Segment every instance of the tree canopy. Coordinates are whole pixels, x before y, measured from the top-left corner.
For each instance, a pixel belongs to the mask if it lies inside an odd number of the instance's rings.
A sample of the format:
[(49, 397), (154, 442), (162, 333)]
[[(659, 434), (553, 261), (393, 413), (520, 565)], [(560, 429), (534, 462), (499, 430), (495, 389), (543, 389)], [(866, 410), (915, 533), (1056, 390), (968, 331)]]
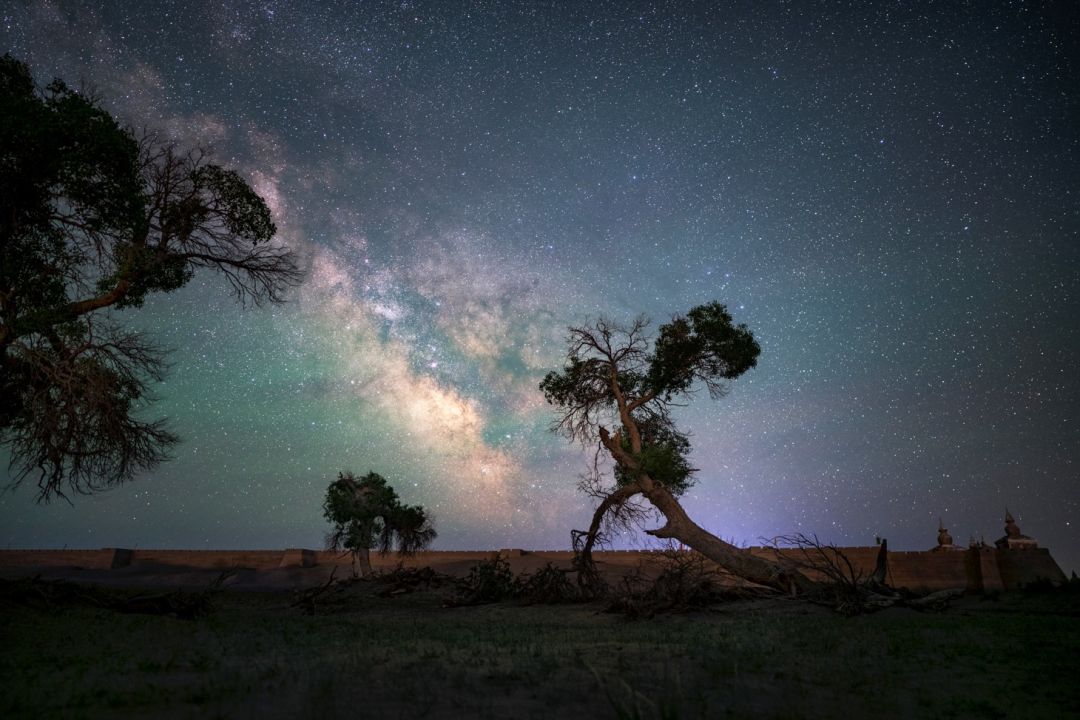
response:
[(113, 310), (140, 306), (151, 293), (173, 291), (185, 285), (199, 267), (222, 273), (241, 303), (280, 302), (287, 287), (298, 284), (302, 276), (292, 251), (274, 240), (276, 229), (265, 201), (236, 172), (213, 164), (201, 151), (184, 152), (150, 134), (138, 135), (118, 123), (92, 96), (73, 90), (59, 79), (39, 89), (26, 65), (6, 54), (0, 60), (0, 217), (0, 443), (10, 448), (14, 486), (37, 472), (39, 500), (98, 490), (121, 482), (167, 458), (177, 439), (162, 422), (139, 417), (149, 400), (146, 381), (162, 379), (165, 353), (137, 333), (123, 330)]
[(640, 316), (627, 328), (601, 318), (590, 326), (570, 327), (567, 363), (561, 372), (549, 372), (540, 384), (546, 400), (562, 412), (554, 428), (572, 439), (589, 444), (608, 432), (608, 427), (616, 428), (614, 452), (625, 460), (616, 464), (616, 478), (620, 485), (631, 484), (643, 473), (678, 497), (692, 484), (693, 468), (688, 464), (689, 440), (672, 422), (669, 409), (683, 396), (693, 392), (693, 384), (699, 380), (715, 399), (725, 393), (724, 381), (734, 379), (755, 366), (761, 348), (745, 325), (735, 325), (725, 307), (716, 302), (694, 308), (684, 317), (679, 315), (660, 327), (653, 347), (644, 333), (649, 321)]
[(602, 528), (624, 526), (643, 520), (634, 499), (643, 496), (665, 517), (664, 527), (646, 531), (657, 537), (675, 538), (696, 549), (734, 573), (760, 583), (781, 587), (807, 586), (806, 579), (766, 561), (753, 558), (694, 524), (677, 500), (693, 483), (695, 470), (689, 464), (690, 441), (672, 420), (671, 410), (703, 387), (714, 400), (726, 394), (727, 383), (755, 367), (761, 348), (745, 324), (735, 324), (724, 305), (714, 302), (692, 308), (688, 313), (660, 326), (654, 342), (646, 334), (648, 320), (642, 316), (625, 326), (602, 318), (589, 324), (569, 328), (567, 359), (562, 370), (548, 373), (539, 386), (558, 414), (552, 429), (586, 445), (599, 441), (598, 452), (603, 449), (614, 463), (614, 484), (607, 487), (596, 473), (586, 487), (600, 502), (588, 531), (575, 531), (575, 544), (583, 570), (591, 568), (591, 548), (603, 538)]
[(348, 550), (353, 553), (355, 574), (357, 564), (362, 574), (371, 572), (369, 553), (372, 548), (385, 555), (396, 547), (401, 555), (410, 555), (429, 546), (438, 537), (423, 506), (404, 505), (386, 479), (372, 471), (358, 480), (352, 473), (339, 473), (338, 479), (329, 485), (323, 505), (324, 516), (333, 526), (327, 538), (327, 548)]

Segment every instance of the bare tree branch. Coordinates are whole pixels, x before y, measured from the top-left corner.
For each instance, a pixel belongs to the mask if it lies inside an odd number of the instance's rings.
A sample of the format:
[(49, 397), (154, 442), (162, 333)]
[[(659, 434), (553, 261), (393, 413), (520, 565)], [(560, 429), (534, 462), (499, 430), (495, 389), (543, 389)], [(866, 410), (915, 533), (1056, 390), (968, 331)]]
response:
[(152, 401), (145, 380), (161, 380), (165, 367), (162, 351), (135, 333), (123, 332), (113, 326), (97, 327), (87, 322), (90, 331), (80, 343), (65, 344), (57, 335), (27, 339), (9, 348), (9, 355), (24, 381), (18, 400), (21, 410), (12, 421), (0, 428), (0, 440), (11, 445), (12, 489), (36, 474), (40, 500), (47, 502), (55, 498), (68, 499), (64, 486), (77, 494), (89, 494), (120, 483), (138, 471), (150, 468), (169, 458), (169, 451), (178, 438), (166, 429), (164, 420), (144, 421), (137, 417), (139, 411)]

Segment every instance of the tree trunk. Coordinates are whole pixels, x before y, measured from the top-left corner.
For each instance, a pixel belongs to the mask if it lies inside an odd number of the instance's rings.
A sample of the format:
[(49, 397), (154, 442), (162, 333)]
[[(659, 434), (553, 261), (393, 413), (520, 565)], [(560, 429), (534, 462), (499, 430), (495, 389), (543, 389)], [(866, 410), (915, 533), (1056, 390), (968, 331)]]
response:
[(372, 574), (373, 570), (370, 561), (370, 550), (366, 548), (352, 550), (352, 565), (353, 577), (363, 577)]
[[(813, 591), (818, 585), (795, 569), (787, 569), (775, 562), (753, 556), (748, 552), (721, 540), (693, 522), (674, 496), (662, 485), (656, 482), (638, 467), (636, 459), (622, 448), (617, 435), (613, 437), (603, 426), (598, 431), (602, 445), (607, 448), (616, 464), (636, 475), (637, 481), (634, 486), (661, 512), (667, 521), (664, 527), (646, 532), (658, 538), (674, 538), (700, 553), (734, 575), (755, 583), (774, 588), (786, 593)], [(624, 424), (634, 425), (632, 418), (624, 411), (623, 416)]]
[(880, 586), (885, 586), (886, 584), (888, 570), (887, 549), (887, 539), (882, 538), (880, 543), (879, 550), (876, 560), (876, 565), (875, 570), (870, 580), (873, 585)]
[(643, 491), (644, 496), (665, 516), (666, 524), (661, 528), (645, 532), (659, 538), (674, 538), (700, 553), (729, 572), (748, 581), (780, 590), (787, 593), (806, 592), (816, 589), (816, 583), (797, 571), (786, 569), (774, 562), (754, 556), (747, 551), (725, 542), (694, 523), (672, 494), (666, 488), (652, 482), (653, 487)]
[(611, 508), (622, 504), (635, 495), (641, 492), (641, 488), (635, 485), (621, 487), (605, 497), (594, 513), (584, 544), (579, 553), (587, 559), (591, 563), (591, 552), (600, 529), (603, 518)]
[[(598, 584), (603, 584), (596, 572), (591, 553), (596, 541), (603, 519), (609, 510), (624, 503), (633, 496), (641, 492), (641, 488), (635, 484), (618, 488), (610, 494), (603, 500), (594, 513), (588, 532), (584, 534), (584, 541), (580, 548), (575, 547), (575, 563), (579, 572), (578, 581), (580, 586), (594, 588)], [(575, 536), (581, 536), (579, 531), (575, 531)]]

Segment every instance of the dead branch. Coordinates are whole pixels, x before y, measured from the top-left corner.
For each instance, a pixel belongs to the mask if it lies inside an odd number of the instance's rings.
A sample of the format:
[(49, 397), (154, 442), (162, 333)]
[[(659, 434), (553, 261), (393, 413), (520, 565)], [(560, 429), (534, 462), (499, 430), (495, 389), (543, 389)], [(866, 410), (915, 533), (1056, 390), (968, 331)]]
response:
[(326, 582), (322, 585), (317, 587), (304, 590), (299, 590), (295, 592), (295, 598), (289, 607), (301, 607), (307, 615), (315, 616), (317, 609), (317, 604), (334, 583), (337, 566), (335, 566)]
[(855, 615), (889, 606), (901, 598), (899, 594), (885, 584), (887, 556), (884, 549), (879, 551), (875, 572), (868, 576), (854, 564), (844, 551), (834, 545), (822, 542), (816, 535), (797, 534), (774, 537), (768, 544), (773, 550), (777, 563), (820, 581), (818, 591), (807, 596), (808, 600), (828, 605), (845, 615)]

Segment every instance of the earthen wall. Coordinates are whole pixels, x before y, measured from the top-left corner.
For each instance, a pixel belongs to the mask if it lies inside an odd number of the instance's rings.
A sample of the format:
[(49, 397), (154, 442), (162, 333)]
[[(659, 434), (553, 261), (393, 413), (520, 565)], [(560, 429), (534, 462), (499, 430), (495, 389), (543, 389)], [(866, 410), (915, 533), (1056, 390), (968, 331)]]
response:
[(132, 553), (131, 564), (136, 566), (167, 565), (200, 568), (222, 568), (241, 567), (258, 569), (278, 567), (283, 554), (283, 550), (253, 550), (237, 551), (203, 550), (141, 549), (134, 549)]
[[(1046, 548), (999, 549), (984, 547), (959, 550), (910, 552), (894, 551), (888, 553), (888, 585), (920, 592), (957, 588), (991, 591), (1016, 588), (1041, 579), (1062, 581), (1066, 578)], [(162, 565), (198, 568), (241, 568), (264, 569), (283, 567), (351, 566), (349, 553), (292, 548), (284, 550), (189, 550), (103, 548), (94, 550), (0, 550), (0, 568), (67, 567), (89, 569), (105, 569)], [(526, 551), (518, 549), (476, 551), (428, 551), (409, 556), (371, 554), (373, 568), (387, 570), (401, 564), (406, 567), (476, 563), (496, 556), (527, 560), (527, 566), (539, 566), (548, 561), (564, 566), (570, 563), (574, 554), (569, 551)], [(630, 568), (639, 566), (658, 552), (636, 551), (605, 551), (594, 553), (596, 561), (610, 566)], [(862, 578), (871, 575), (876, 565), (878, 547), (840, 548)], [(752, 547), (747, 552), (772, 560), (776, 554), (772, 548)], [(797, 558), (798, 551), (781, 550)]]
[(1060, 582), (1066, 579), (1064, 574), (1046, 548), (1032, 548), (1028, 549), (999, 549), (994, 551), (1004, 587), (1009, 588), (1020, 587), (1036, 581), (1045, 580)]
[(112, 567), (113, 558), (115, 553), (113, 548), (86, 550), (12, 550), (8, 549), (0, 550), (0, 567), (69, 567), (91, 569), (108, 569)]

